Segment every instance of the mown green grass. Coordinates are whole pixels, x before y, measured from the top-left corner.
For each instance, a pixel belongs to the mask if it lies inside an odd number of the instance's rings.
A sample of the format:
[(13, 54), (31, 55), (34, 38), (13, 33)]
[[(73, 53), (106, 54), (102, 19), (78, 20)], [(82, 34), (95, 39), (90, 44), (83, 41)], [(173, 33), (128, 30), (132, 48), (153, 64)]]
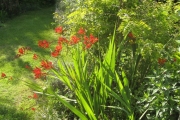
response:
[[(33, 112), (31, 109), (35, 104), (35, 100), (28, 99), (28, 96), (32, 94), (32, 91), (25, 85), (25, 81), (34, 80), (32, 76), (31, 72), (25, 69), (25, 64), (36, 64), (36, 61), (33, 61), (31, 54), (21, 57), (17, 59), (15, 57), (18, 51), (18, 48), (22, 46), (28, 46), (34, 50), (39, 54), (43, 56), (49, 55), (49, 51), (40, 49), (37, 46), (38, 40), (56, 40), (57, 36), (54, 32), (53, 27), (51, 23), (54, 22), (53, 17), (54, 7), (29, 12), (5, 22), (0, 29), (0, 75), (3, 71), (8, 77), (5, 79), (0, 79), (0, 119), (3, 118), (10, 120), (16, 120), (25, 119), (27, 120)], [(12, 76), (12, 80), (8, 79)]]

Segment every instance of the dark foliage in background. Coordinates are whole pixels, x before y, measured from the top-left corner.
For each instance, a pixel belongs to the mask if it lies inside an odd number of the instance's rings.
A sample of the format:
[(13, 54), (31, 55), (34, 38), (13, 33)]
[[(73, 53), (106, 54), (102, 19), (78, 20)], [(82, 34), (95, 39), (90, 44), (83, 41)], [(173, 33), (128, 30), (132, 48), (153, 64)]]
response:
[(35, 10), (40, 8), (45, 7), (51, 6), (55, 4), (55, 0), (0, 0), (0, 22), (4, 22), (7, 18), (11, 18), (15, 16), (30, 10)]

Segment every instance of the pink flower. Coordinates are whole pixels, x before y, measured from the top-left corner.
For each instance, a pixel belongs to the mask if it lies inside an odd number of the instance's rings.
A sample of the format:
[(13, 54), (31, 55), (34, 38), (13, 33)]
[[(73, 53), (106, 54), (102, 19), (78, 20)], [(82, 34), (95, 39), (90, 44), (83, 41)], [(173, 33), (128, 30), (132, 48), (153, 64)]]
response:
[(89, 37), (85, 36), (84, 37), (84, 42), (83, 42), (85, 46), (86, 49), (89, 49), (92, 45), (98, 41), (98, 38), (94, 37), (91, 33)]

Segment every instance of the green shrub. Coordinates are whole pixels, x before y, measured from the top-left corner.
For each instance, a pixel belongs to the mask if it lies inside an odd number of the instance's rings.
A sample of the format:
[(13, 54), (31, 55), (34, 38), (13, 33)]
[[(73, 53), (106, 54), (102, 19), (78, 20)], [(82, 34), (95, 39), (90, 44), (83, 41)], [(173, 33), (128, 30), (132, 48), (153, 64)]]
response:
[[(174, 99), (180, 94), (174, 94), (178, 87), (179, 81), (178, 71), (179, 67), (178, 63), (174, 63), (172, 62), (175, 55), (178, 56), (177, 53), (179, 46), (176, 41), (179, 37), (179, 27), (177, 27), (177, 23), (179, 20), (179, 16), (176, 11), (179, 11), (179, 4), (175, 4), (170, 0), (165, 3), (150, 2), (145, 0), (141, 5), (132, 8), (120, 9), (118, 16), (122, 19), (122, 21), (119, 27), (119, 31), (123, 33), (125, 41), (124, 44), (125, 48), (122, 52), (122, 56), (118, 57), (123, 61), (120, 64), (124, 69), (130, 82), (131, 89), (134, 97), (134, 106), (140, 106), (134, 109), (136, 114), (137, 114), (137, 118), (152, 119), (169, 119), (173, 116), (173, 112), (178, 115), (179, 108), (175, 108), (180, 102)], [(141, 103), (146, 103), (141, 106), (137, 104), (142, 96)], [(153, 75), (150, 81), (146, 79), (148, 75)], [(166, 66), (164, 69), (164, 65)], [(163, 72), (166, 71), (166, 73)]]
[(0, 10), (0, 23), (5, 21), (7, 17), (7, 12), (3, 10)]
[[(45, 97), (47, 98), (48, 102), (53, 100), (53, 102), (49, 104), (52, 109), (68, 111), (67, 108), (72, 112), (68, 117), (67, 112), (60, 113), (65, 114), (63, 118), (71, 118), (90, 119), (94, 120), (99, 119), (128, 119), (132, 120), (137, 119), (176, 119), (179, 113), (179, 99), (179, 56), (177, 40), (179, 37), (179, 27), (177, 24), (180, 19), (178, 13), (179, 9), (178, 4), (175, 4), (170, 0), (165, 3), (158, 3), (154, 1), (145, 0), (141, 2), (127, 0), (121, 3), (115, 0), (99, 1), (92, 0), (86, 1), (74, 1), (62, 0), (60, 5), (60, 9), (57, 9), (58, 13), (54, 16), (58, 23), (65, 26), (65, 30), (61, 27), (56, 28), (55, 31), (60, 33), (61, 39), (64, 43), (60, 42), (51, 55), (58, 58), (57, 61), (53, 59), (55, 67), (49, 71), (44, 68), (41, 61), (41, 67), (37, 67), (33, 69), (36, 78), (41, 78), (46, 82), (42, 87), (34, 83), (28, 83), (29, 87), (37, 91)], [(67, 47), (66, 55), (70, 55), (71, 57), (69, 62), (65, 62), (63, 58), (57, 57), (62, 49), (62, 45)], [(99, 38), (98, 44), (86, 46), (88, 42), (86, 41), (93, 39), (98, 40), (94, 36), (86, 37), (91, 33), (101, 36)], [(56, 86), (66, 90), (60, 92), (59, 89), (52, 88), (52, 80), (61, 80), (61, 84)], [(48, 48), (51, 42), (44, 40), (39, 42), (39, 47)], [(86, 34), (80, 34), (75, 31), (81, 27), (86, 28)], [(27, 51), (24, 47), (20, 49), (20, 53), (23, 54)], [(46, 67), (51, 68), (52, 63), (46, 61)], [(57, 108), (52, 108), (53, 104), (57, 105)], [(117, 30), (114, 26), (115, 24), (119, 26)], [(50, 48), (51, 50), (55, 48)], [(63, 105), (66, 107), (61, 107)]]
[(55, 0), (0, 0), (0, 12), (1, 10), (0, 17), (0, 21), (4, 20), (5, 18), (8, 19), (6, 18), (11, 18), (20, 14), (21, 13), (31, 10), (39, 9), (39, 8), (51, 6), (55, 4)]

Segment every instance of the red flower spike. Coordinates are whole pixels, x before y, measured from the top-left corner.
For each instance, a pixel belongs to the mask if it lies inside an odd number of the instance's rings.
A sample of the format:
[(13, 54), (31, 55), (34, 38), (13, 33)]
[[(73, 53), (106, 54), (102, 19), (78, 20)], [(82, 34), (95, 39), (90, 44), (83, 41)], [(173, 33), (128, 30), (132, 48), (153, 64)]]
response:
[(88, 49), (93, 45), (89, 43), (90, 44), (86, 44), (85, 48)]
[(42, 48), (49, 48), (49, 42), (46, 40), (41, 40), (39, 41), (38, 42), (38, 46)]
[(173, 62), (176, 62), (177, 61), (175, 57), (173, 60)]
[(1, 77), (3, 78), (7, 76), (6, 75), (5, 73), (1, 73)]
[(78, 32), (78, 34), (83, 35), (85, 34), (85, 30), (81, 27)]
[(59, 44), (66, 43), (70, 43), (69, 42), (66, 38), (60, 37), (59, 36), (58, 43)]
[(36, 79), (42, 77), (43, 74), (42, 73), (41, 69), (37, 67), (33, 70), (33, 71), (35, 78)]
[(55, 28), (55, 32), (61, 34), (63, 31), (63, 27), (60, 26)]
[(69, 43), (73, 44), (77, 44), (79, 42), (80, 38), (78, 38), (78, 37), (74, 35), (74, 36), (71, 37), (71, 42)]
[(134, 39), (135, 37), (132, 32), (129, 32), (128, 35), (129, 38)]
[(166, 61), (166, 59), (160, 58), (158, 60), (159, 65), (164, 65)]
[(34, 54), (33, 57), (34, 60), (37, 60), (38, 58), (37, 54)]
[(57, 45), (55, 49), (55, 50), (60, 52), (62, 49), (62, 45)]
[(38, 99), (38, 95), (35, 93), (34, 92), (33, 97), (34, 99)]
[(60, 51), (54, 50), (51, 54), (52, 57), (58, 57)]
[(24, 54), (25, 52), (25, 51), (24, 47), (20, 48), (19, 49), (18, 51), (20, 54)]
[(52, 62), (49, 62), (44, 60), (42, 61), (41, 62), (41, 66), (45, 69), (51, 69), (52, 67)]
[(89, 41), (89, 38), (86, 36), (84, 36), (84, 41)]
[(29, 70), (31, 70), (31, 67), (29, 65), (25, 65), (25, 68)]
[(30, 109), (33, 111), (37, 110), (33, 107), (33, 108)]
[(90, 38), (89, 38), (91, 43), (93, 44), (97, 42), (98, 40), (99, 39), (95, 37), (91, 34), (90, 33)]
[(86, 49), (89, 49), (92, 45), (98, 41), (98, 38), (94, 37), (91, 33), (89, 37), (85, 36), (84, 37), (84, 42), (83, 42), (85, 46)]

